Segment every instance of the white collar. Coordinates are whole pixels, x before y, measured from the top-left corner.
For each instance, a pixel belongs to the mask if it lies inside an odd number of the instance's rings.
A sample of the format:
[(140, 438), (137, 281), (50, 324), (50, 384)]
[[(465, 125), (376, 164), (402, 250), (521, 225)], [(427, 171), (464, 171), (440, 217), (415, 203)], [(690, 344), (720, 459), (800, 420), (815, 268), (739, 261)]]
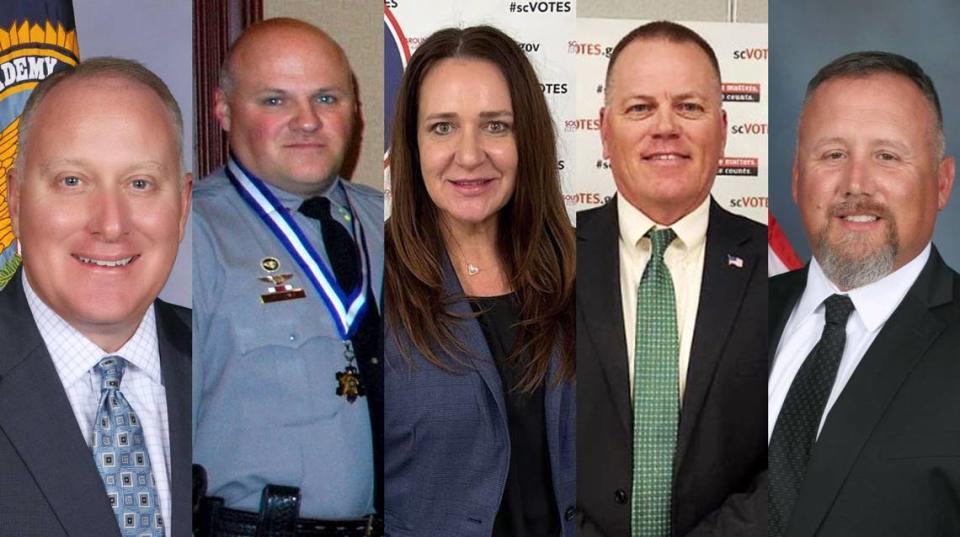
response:
[(104, 356), (119, 356), (148, 376), (156, 383), (162, 384), (154, 305), (150, 305), (133, 336), (120, 349), (112, 353), (105, 351), (68, 323), (42, 300), (31, 287), (25, 269), (22, 275), (23, 287), (31, 312), (64, 387), (81, 380)]
[(709, 221), (709, 209), (711, 197), (708, 195), (698, 207), (669, 226), (664, 226), (657, 223), (627, 201), (622, 195), (617, 195), (618, 222), (620, 233), (620, 237), (625, 243), (636, 247), (645, 234), (652, 228), (663, 228), (668, 227), (676, 233), (677, 239), (673, 243), (685, 252), (693, 251), (704, 243)]
[(825, 299), (834, 294), (846, 294), (850, 297), (862, 322), (868, 331), (876, 330), (883, 325), (892, 314), (916, 280), (930, 256), (931, 246), (929, 242), (919, 255), (897, 270), (870, 284), (844, 292), (840, 291), (826, 276), (815, 257), (811, 261), (807, 277), (807, 283), (796, 310), (797, 319), (803, 319), (812, 314), (819, 308)]

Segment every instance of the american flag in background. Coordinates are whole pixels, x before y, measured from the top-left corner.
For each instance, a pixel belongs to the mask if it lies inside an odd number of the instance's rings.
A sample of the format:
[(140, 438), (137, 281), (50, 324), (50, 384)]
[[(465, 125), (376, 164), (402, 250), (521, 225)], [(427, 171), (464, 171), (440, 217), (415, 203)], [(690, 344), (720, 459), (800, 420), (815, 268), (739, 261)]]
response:
[(768, 214), (768, 276), (773, 276), (801, 268), (803, 264), (798, 257), (790, 244), (789, 240), (777, 222), (772, 213)]

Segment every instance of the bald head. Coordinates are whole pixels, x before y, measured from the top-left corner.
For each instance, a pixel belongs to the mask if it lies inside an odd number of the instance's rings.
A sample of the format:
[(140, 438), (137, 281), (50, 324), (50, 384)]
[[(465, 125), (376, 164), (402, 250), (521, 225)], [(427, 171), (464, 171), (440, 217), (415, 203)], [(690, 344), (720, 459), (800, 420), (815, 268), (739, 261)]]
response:
[(356, 87), (347, 58), (340, 46), (321, 30), (302, 21), (281, 18), (268, 20), (251, 26), (237, 40), (229, 51), (221, 73), (221, 86), (215, 95), (215, 114), (227, 136), (231, 153), (247, 170), (263, 180), (289, 192), (304, 196), (317, 195), (337, 178), (352, 139), (359, 112)]
[(242, 72), (245, 66), (261, 61), (270, 61), (285, 50), (296, 48), (302, 48), (335, 60), (336, 64), (346, 72), (353, 87), (354, 80), (347, 56), (337, 42), (321, 29), (304, 21), (282, 17), (269, 19), (251, 25), (237, 38), (228, 51), (220, 71), (220, 89), (229, 95), (235, 87), (237, 73)]

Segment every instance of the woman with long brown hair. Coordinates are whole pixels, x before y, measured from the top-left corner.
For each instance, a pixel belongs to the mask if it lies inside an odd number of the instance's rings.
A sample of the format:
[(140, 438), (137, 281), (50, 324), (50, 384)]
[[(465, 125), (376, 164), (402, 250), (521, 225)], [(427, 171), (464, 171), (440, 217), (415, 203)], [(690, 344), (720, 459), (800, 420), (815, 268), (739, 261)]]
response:
[(557, 168), (554, 127), (534, 69), (514, 40), (494, 27), (482, 26), (434, 32), (414, 53), (401, 82), (391, 140), (392, 214), (385, 227), (385, 523), (388, 536), (572, 536), (575, 495), (574, 281), (575, 261), (573, 232), (563, 206)]

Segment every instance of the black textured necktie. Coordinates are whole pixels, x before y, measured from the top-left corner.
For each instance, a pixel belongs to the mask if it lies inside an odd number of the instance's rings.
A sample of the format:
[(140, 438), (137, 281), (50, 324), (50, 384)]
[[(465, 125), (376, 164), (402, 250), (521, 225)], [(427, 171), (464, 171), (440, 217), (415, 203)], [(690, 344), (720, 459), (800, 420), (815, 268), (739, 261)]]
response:
[[(373, 437), (375, 480), (375, 505), (378, 513), (383, 513), (383, 378), (382, 365), (383, 347), (382, 324), (373, 288), (372, 274), (366, 294), (367, 307), (351, 340), (364, 386), (370, 412)], [(338, 284), (347, 296), (360, 283), (361, 269), (356, 243), (346, 228), (333, 219), (330, 199), (323, 197), (313, 197), (304, 201), (298, 209), (302, 214), (320, 221), (324, 246)]]
[(350, 233), (344, 226), (335, 221), (331, 214), (331, 203), (328, 198), (319, 196), (306, 199), (298, 209), (304, 215), (319, 220), (326, 253), (337, 281), (345, 296), (349, 296), (360, 280), (361, 274), (355, 242)]
[(769, 537), (781, 537), (785, 533), (805, 475), (808, 463), (828, 397), (833, 387), (845, 345), (847, 320), (855, 307), (848, 296), (835, 294), (825, 300), (826, 312), (826, 322), (820, 339), (803, 363), (791, 384), (775, 425), (769, 446)]

